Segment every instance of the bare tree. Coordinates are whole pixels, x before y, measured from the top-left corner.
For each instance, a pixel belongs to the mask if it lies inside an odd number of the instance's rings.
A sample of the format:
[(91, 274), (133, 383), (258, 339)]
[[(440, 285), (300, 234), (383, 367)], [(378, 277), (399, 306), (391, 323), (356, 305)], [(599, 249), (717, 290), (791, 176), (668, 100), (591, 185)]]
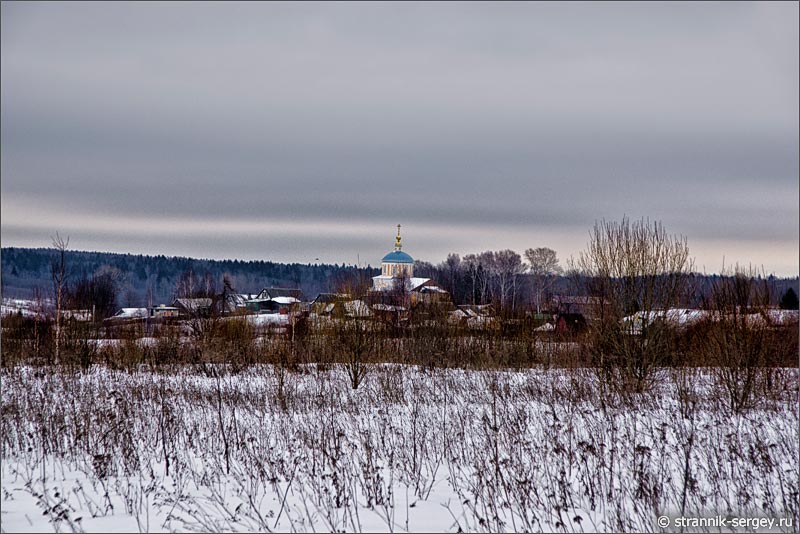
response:
[(148, 282), (146, 292), (146, 303), (148, 308), (152, 308), (154, 304), (154, 287), (152, 282)]
[(195, 297), (199, 283), (197, 277), (191, 268), (189, 268), (181, 274), (176, 283), (174, 290), (174, 298), (190, 298)]
[(731, 410), (739, 412), (755, 406), (757, 388), (770, 380), (770, 359), (778, 356), (773, 338), (779, 335), (769, 314), (770, 292), (766, 279), (758, 280), (755, 269), (744, 269), (736, 265), (733, 270), (714, 278), (706, 304), (709, 315), (707, 335), (703, 338), (703, 353), (713, 366), (715, 379), (727, 395)]
[(541, 313), (541, 306), (542, 294), (551, 287), (557, 275), (561, 274), (563, 270), (560, 266), (557, 257), (556, 251), (546, 247), (541, 247), (537, 248), (530, 248), (525, 251), (524, 255), (528, 263), (529, 271), (533, 279), (534, 297), (537, 313)]
[(477, 269), (480, 294), (480, 303), (482, 304), (486, 303), (488, 297), (493, 288), (493, 281), (495, 270), (495, 255), (493, 251), (484, 251), (477, 256), (478, 264), (478, 269)]
[(41, 288), (37, 285), (33, 289), (32, 293), (34, 305), (33, 310), (35, 314), (33, 326), (34, 330), (33, 335), (33, 351), (37, 362), (39, 361), (41, 350), (41, 342), (39, 330), (42, 317), (45, 315), (45, 300), (42, 294)]
[(654, 368), (665, 363), (671, 353), (674, 334), (667, 321), (667, 311), (681, 303), (685, 296), (688, 274), (692, 269), (686, 237), (667, 234), (661, 223), (643, 219), (631, 222), (627, 217), (620, 222), (600, 221), (591, 230), (587, 250), (580, 253), (576, 266), (582, 275), (579, 279), (588, 286), (583, 288), (595, 299), (597, 316), (590, 324), (592, 356), (597, 367), (605, 373), (606, 381), (622, 390), (645, 391), (651, 384)]
[(51, 276), (56, 307), (55, 320), (54, 345), (54, 364), (60, 363), (62, 334), (62, 314), (63, 308), (67, 295), (67, 287), (68, 277), (66, 257), (66, 253), (69, 242), (69, 237), (63, 238), (57, 232), (55, 237), (51, 237), (53, 247), (56, 251), (56, 255), (51, 262)]
[(112, 268), (106, 269), (102, 268), (89, 278), (85, 274), (79, 279), (71, 283), (68, 291), (64, 298), (67, 307), (74, 309), (82, 309), (91, 311), (93, 321), (99, 321), (114, 314), (117, 304), (116, 297), (118, 290), (118, 282), (119, 278), (114, 275), (120, 271)]
[(520, 255), (511, 249), (494, 252), (494, 271), (497, 282), (501, 310), (507, 311), (509, 297), (511, 297), (510, 307), (512, 311), (515, 307), (516, 299), (517, 276), (525, 270)]
[(445, 261), (439, 266), (440, 270), (444, 272), (446, 277), (445, 281), (446, 287), (444, 288), (449, 291), (451, 295), (455, 295), (459, 286), (459, 277), (461, 270), (461, 259), (459, 255), (454, 253), (450, 253)]
[(471, 304), (475, 304), (478, 279), (478, 274), (479, 262), (478, 257), (474, 254), (468, 254), (463, 259), (462, 264), (464, 267), (471, 284), (470, 297)]
[(359, 298), (365, 295), (371, 289), (373, 282), (370, 273), (363, 269), (342, 271), (337, 273), (329, 279), (328, 284), (331, 292), (349, 295), (351, 298)]
[(216, 281), (209, 271), (205, 271), (202, 282), (202, 297), (213, 298), (217, 295)]

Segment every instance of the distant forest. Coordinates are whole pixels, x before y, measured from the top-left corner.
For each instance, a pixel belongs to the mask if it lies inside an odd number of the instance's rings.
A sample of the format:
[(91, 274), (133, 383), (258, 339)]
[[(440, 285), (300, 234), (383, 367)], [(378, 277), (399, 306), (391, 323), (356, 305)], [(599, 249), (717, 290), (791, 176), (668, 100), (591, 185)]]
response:
[[(67, 254), (69, 281), (73, 284), (97, 274), (111, 273), (117, 282), (117, 304), (121, 307), (147, 306), (150, 299), (155, 304), (172, 302), (179, 280), (188, 270), (200, 279), (210, 277), (221, 290), (223, 278), (226, 274), (239, 293), (256, 293), (269, 286), (300, 288), (308, 299), (313, 299), (318, 293), (330, 291), (342, 280), (355, 275), (376, 276), (380, 270), (369, 267), (360, 269), (355, 266), (328, 264), (287, 264), (264, 261), (216, 260), (175, 257), (76, 251), (69, 250)], [(44, 298), (52, 292), (50, 265), (56, 253), (54, 249), (4, 247), (1, 251), (2, 275), (2, 297), (33, 298), (37, 287)]]
[[(223, 276), (229, 279), (234, 289), (241, 293), (257, 293), (266, 287), (301, 288), (307, 300), (313, 300), (320, 292), (334, 292), (343, 287), (353, 287), (352, 280), (369, 281), (369, 277), (380, 274), (380, 269), (371, 267), (361, 268), (353, 265), (282, 263), (263, 261), (217, 260), (95, 252), (67, 251), (68, 283), (76, 286), (80, 281), (100, 276), (113, 278), (115, 291), (114, 305), (121, 307), (137, 307), (172, 302), (181, 283), (189, 272), (201, 283), (211, 283), (219, 292), (223, 288)], [(416, 261), (414, 276), (431, 278), (450, 293), (455, 304), (502, 303), (517, 310), (530, 309), (534, 299), (536, 281), (527, 271), (528, 265), (513, 251), (485, 252), (461, 257), (452, 253), (439, 264)], [(2, 297), (31, 299), (38, 292), (44, 298), (52, 295), (51, 264), (57, 253), (53, 248), (1, 248), (2, 278)], [(548, 281), (543, 301), (550, 295), (579, 294), (574, 277), (555, 275)], [(767, 279), (773, 304), (777, 304), (790, 287), (798, 294), (798, 278), (778, 278), (770, 275)], [(695, 274), (695, 300), (701, 298), (705, 289), (717, 276)], [(691, 301), (687, 306), (699, 306), (700, 302)]]

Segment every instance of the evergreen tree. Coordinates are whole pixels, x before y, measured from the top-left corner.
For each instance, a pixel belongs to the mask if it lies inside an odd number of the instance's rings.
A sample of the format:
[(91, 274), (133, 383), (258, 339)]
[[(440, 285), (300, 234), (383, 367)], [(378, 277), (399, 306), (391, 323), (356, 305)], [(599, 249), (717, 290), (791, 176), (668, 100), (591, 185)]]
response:
[(797, 295), (791, 286), (783, 295), (780, 300), (780, 308), (790, 310), (798, 310), (800, 307), (800, 303)]

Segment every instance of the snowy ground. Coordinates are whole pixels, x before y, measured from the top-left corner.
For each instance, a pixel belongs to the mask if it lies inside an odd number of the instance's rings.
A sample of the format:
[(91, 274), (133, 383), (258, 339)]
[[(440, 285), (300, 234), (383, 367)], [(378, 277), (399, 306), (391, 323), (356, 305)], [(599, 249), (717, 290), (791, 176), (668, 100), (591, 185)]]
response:
[(42, 302), (38, 303), (32, 300), (19, 299), (3, 298), (0, 307), (0, 316), (20, 313), (26, 317), (35, 317), (43, 313), (41, 312), (50, 305), (49, 301), (43, 300)]
[[(2, 531), (68, 531), (655, 531), (657, 515), (679, 514), (798, 517), (797, 370), (781, 371), (774, 384), (775, 390), (758, 408), (739, 416), (728, 412), (704, 371), (686, 377), (664, 370), (659, 391), (624, 401), (599, 397), (594, 377), (588, 372), (530, 370), (521, 372), (430, 370), (399, 366), (376, 366), (358, 390), (351, 390), (343, 367), (286, 372), (262, 365), (232, 376), (213, 368), (128, 373), (98, 367), (87, 373), (64, 374), (26, 367), (2, 372)], [(279, 379), (284, 379), (283, 396), (277, 395)]]

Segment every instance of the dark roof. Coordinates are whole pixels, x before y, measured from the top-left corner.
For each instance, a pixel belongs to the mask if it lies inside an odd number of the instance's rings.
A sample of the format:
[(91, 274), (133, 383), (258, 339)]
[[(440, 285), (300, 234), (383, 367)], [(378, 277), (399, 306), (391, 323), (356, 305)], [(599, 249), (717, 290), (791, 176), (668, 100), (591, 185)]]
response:
[(599, 304), (603, 301), (600, 297), (584, 296), (567, 296), (555, 296), (554, 298), (558, 303), (565, 304), (579, 304), (583, 305), (592, 304)]
[(188, 311), (196, 311), (203, 308), (207, 308), (211, 306), (212, 302), (212, 298), (176, 298), (172, 305), (184, 309)]
[(553, 299), (559, 312), (563, 313), (582, 314), (588, 318), (592, 318), (606, 306), (609, 302), (600, 297), (586, 296), (558, 296)]
[(343, 301), (349, 299), (350, 296), (336, 293), (319, 293), (313, 302), (318, 303), (325, 303), (338, 302)]

